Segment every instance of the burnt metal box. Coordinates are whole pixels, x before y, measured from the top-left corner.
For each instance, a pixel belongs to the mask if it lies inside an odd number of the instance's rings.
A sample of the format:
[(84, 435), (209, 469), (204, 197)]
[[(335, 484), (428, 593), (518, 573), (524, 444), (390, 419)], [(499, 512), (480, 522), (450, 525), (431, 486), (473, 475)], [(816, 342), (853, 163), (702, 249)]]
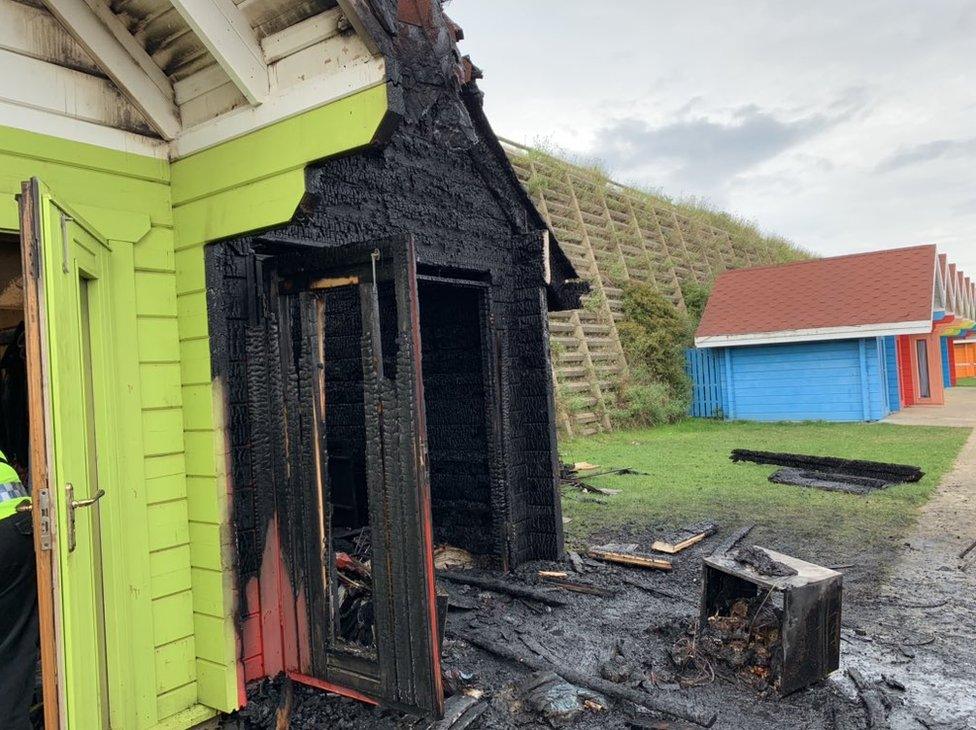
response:
[(778, 691), (784, 696), (821, 680), (839, 667), (842, 590), (843, 576), (836, 571), (757, 546), (773, 560), (795, 570), (797, 575), (781, 577), (760, 574), (756, 569), (735, 560), (735, 551), (705, 557), (703, 565), (703, 588), (699, 626), (700, 633), (710, 616), (728, 611), (735, 600), (742, 598), (749, 600), (762, 596), (780, 610), (781, 655), (779, 664)]

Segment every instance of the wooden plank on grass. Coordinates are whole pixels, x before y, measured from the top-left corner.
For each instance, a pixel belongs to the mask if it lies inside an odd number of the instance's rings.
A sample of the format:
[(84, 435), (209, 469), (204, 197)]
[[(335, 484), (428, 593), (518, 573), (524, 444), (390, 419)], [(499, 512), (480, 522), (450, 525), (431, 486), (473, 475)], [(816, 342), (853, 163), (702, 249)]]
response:
[(661, 552), (669, 554), (676, 554), (696, 544), (701, 541), (706, 537), (706, 533), (702, 532), (676, 543), (670, 543), (658, 540), (653, 543), (651, 549), (657, 552)]
[(669, 560), (660, 559), (649, 556), (633, 553), (622, 553), (592, 548), (587, 552), (589, 556), (602, 561), (634, 567), (668, 571), (672, 570), (672, 564)]
[(709, 523), (694, 527), (688, 528), (680, 532), (685, 532), (688, 536), (681, 540), (674, 542), (669, 542), (665, 540), (656, 540), (653, 544), (651, 549), (657, 552), (661, 552), (669, 554), (676, 554), (698, 543), (717, 532), (718, 526), (713, 523)]

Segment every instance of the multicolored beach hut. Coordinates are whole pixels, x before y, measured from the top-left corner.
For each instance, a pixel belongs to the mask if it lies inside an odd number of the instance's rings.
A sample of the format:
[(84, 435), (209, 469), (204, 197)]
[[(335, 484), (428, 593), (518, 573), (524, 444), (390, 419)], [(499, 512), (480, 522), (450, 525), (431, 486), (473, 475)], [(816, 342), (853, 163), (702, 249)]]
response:
[(727, 272), (718, 278), (695, 337), (695, 349), (689, 352), (689, 370), (694, 383), (693, 416), (751, 420), (875, 421), (907, 405), (944, 403), (944, 389), (952, 385), (950, 362), (954, 339), (972, 327), (971, 290), (965, 290), (965, 278), (930, 245), (910, 247)]
[(945, 361), (945, 378), (952, 386), (956, 385), (958, 379), (976, 377), (976, 302), (976, 285), (952, 264), (946, 263), (946, 298), (949, 310), (941, 327), (947, 357)]

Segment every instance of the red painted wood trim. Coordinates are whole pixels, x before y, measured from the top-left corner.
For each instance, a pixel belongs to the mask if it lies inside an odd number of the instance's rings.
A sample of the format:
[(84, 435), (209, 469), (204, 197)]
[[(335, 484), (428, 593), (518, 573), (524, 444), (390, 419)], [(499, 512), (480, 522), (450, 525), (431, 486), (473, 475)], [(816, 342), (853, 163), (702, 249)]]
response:
[(353, 689), (347, 688), (297, 672), (286, 672), (287, 676), (295, 681), (315, 688), (357, 700), (374, 706), (379, 705), (379, 701)]

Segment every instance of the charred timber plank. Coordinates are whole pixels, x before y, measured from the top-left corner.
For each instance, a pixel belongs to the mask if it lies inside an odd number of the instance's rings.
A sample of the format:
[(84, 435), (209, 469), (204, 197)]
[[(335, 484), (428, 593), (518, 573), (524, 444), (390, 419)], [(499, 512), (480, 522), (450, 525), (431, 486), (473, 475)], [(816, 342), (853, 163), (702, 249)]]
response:
[(460, 638), (490, 654), (527, 667), (535, 671), (550, 671), (557, 674), (568, 682), (614, 698), (626, 701), (647, 709), (691, 722), (701, 727), (711, 727), (716, 719), (716, 714), (696, 708), (692, 705), (676, 701), (669, 698), (657, 698), (646, 692), (636, 690), (584, 674), (569, 667), (561, 666), (543, 659), (517, 653), (502, 642), (492, 641), (482, 636), (469, 633), (459, 633)]
[(293, 706), (293, 701), (294, 689), (292, 680), (286, 676), (283, 683), (283, 691), (280, 698), (275, 720), (275, 730), (288, 730), (290, 726), (291, 715)]
[(614, 591), (587, 584), (569, 580), (551, 579), (542, 579), (558, 588), (572, 592), (600, 597), (612, 597), (616, 595)]
[(717, 532), (718, 526), (714, 524), (709, 524), (708, 526), (682, 540), (673, 543), (662, 540), (656, 540), (652, 545), (651, 549), (657, 552), (661, 552), (669, 554), (676, 554), (698, 543)]
[(756, 524), (751, 524), (741, 528), (731, 535), (724, 541), (720, 545), (716, 547), (712, 554), (719, 555), (729, 552), (751, 532), (754, 528)]
[(678, 602), (693, 604), (698, 603), (694, 599), (644, 584), (640, 581), (628, 576), (621, 576), (621, 580), (625, 583), (652, 594)]
[(603, 597), (610, 597), (616, 595), (615, 591), (610, 590), (589, 584), (573, 580), (568, 578), (566, 573), (554, 571), (539, 571), (538, 575), (540, 579), (556, 587), (573, 592)]
[(682, 721), (665, 720), (657, 719), (648, 719), (637, 717), (627, 719), (627, 727), (633, 729), (658, 730), (688, 730), (696, 726)]
[(959, 559), (963, 559), (972, 551), (976, 548), (976, 540), (972, 541), (965, 549), (961, 551), (959, 555)]
[(878, 462), (775, 452), (754, 451), (743, 449), (733, 449), (730, 458), (733, 462), (748, 461), (759, 464), (782, 466), (815, 471), (837, 473), (880, 479), (890, 483), (917, 482), (924, 476), (924, 472), (917, 466)]
[(587, 551), (589, 556), (603, 561), (633, 567), (669, 571), (672, 569), (672, 563), (666, 560), (638, 554), (619, 553), (592, 548)]
[(489, 706), (488, 702), (481, 702), (469, 710), (457, 720), (450, 730), (464, 730), (472, 725), (480, 716), (486, 712)]
[(527, 586), (515, 584), (509, 581), (457, 572), (453, 571), (438, 571), (438, 577), (451, 582), (469, 585), (491, 591), (505, 594), (524, 599), (536, 601), (552, 606), (566, 606), (568, 602), (548, 591), (537, 589)]
[(676, 543), (670, 543), (658, 540), (653, 543), (651, 549), (657, 552), (662, 552), (668, 554), (676, 554), (704, 540), (707, 535), (703, 532)]
[(867, 727), (871, 730), (885, 730), (889, 727), (885, 708), (877, 688), (866, 680), (859, 670), (852, 668), (848, 668), (847, 673), (856, 687), (867, 714)]
[(880, 489), (886, 488), (891, 483), (881, 480), (814, 472), (788, 467), (784, 467), (771, 474), (768, 479), (772, 483), (820, 489), (826, 491), (838, 492), (859, 495), (864, 495)]
[(471, 710), (481, 702), (478, 698), (466, 695), (455, 695), (445, 702), (444, 717), (434, 725), (433, 730), (459, 730), (467, 726), (487, 708), (487, 703), (480, 703), (484, 706), (479, 709)]
[(317, 279), (309, 283), (309, 289), (317, 290), (342, 287), (347, 286), (358, 285), (360, 280), (358, 276), (345, 276)]

